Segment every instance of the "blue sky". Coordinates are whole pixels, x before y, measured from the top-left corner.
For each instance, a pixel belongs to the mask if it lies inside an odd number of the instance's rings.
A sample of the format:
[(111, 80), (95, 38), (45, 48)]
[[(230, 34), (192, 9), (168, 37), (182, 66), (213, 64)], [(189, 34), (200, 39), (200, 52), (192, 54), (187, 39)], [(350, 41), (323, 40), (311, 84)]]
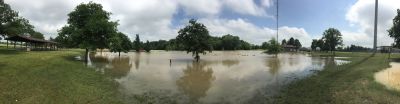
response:
[[(105, 10), (113, 13), (111, 17), (113, 21), (119, 21), (118, 30), (133, 38), (135, 34), (139, 34), (142, 40), (150, 40), (150, 41), (162, 39), (166, 40), (176, 38), (178, 30), (187, 24), (188, 19), (194, 18), (208, 27), (211, 35), (216, 36), (221, 36), (227, 34), (237, 35), (242, 39), (254, 44), (259, 44), (275, 37), (276, 31), (276, 21), (275, 17), (276, 13), (276, 0), (111, 0), (93, 0), (94, 2), (102, 4)], [(348, 45), (352, 44), (366, 46), (370, 47), (372, 45), (373, 27), (374, 0), (279, 0), (279, 4), (280, 10), (279, 15), (279, 27), (280, 39), (294, 37), (299, 39), (305, 47), (309, 47), (312, 39), (320, 38), (324, 30), (330, 27), (337, 28), (342, 32), (344, 44)], [(28, 19), (34, 25), (36, 30), (45, 34), (46, 38), (57, 36), (57, 31), (66, 24), (67, 18), (67, 14), (73, 10), (78, 4), (88, 2), (91, 0), (37, 0), (33, 1), (19, 0), (4, 0), (14, 9), (19, 11), (20, 15)], [(391, 27), (391, 21), (396, 14), (396, 9), (400, 7), (400, 0), (379, 0), (379, 6), (378, 45), (389, 45), (394, 41), (387, 34), (386, 30)]]
[(317, 36), (322, 34), (324, 30), (330, 27), (341, 29), (344, 29), (352, 31), (356, 29), (353, 27), (351, 27), (346, 19), (345, 15), (350, 6), (356, 2), (356, 0), (280, 0), (280, 25), (284, 26), (288, 26), (301, 27), (307, 30), (308, 33), (314, 36)]

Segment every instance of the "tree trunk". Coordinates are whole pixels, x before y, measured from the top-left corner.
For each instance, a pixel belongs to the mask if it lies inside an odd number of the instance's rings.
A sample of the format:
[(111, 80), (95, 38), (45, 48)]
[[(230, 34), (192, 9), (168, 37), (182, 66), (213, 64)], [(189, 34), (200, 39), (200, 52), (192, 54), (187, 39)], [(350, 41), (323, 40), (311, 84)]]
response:
[(199, 62), (200, 57), (198, 53), (199, 52), (195, 52), (196, 54), (195, 58), (197, 63), (198, 62)]
[(118, 52), (119, 58), (120, 56), (120, 52)]
[(89, 49), (87, 47), (85, 50), (85, 63), (88, 63), (88, 57)]

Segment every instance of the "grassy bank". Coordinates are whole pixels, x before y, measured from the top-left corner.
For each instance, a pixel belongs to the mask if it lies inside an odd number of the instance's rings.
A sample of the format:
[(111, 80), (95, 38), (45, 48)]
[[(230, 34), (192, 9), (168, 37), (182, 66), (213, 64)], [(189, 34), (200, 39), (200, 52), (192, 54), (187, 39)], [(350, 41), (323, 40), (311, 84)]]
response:
[(74, 61), (73, 57), (82, 54), (82, 50), (49, 51), (29, 52), (25, 52), (9, 50), (0, 47), (0, 103), (5, 104), (15, 103), (22, 104), (28, 103), (31, 104), (88, 104), (86, 103), (95, 104), (104, 104), (119, 103), (117, 96), (117, 84), (108, 77), (102, 75), (98, 72), (95, 72), (94, 69), (87, 68), (81, 61)]
[[(339, 66), (327, 66), (324, 70), (319, 72), (315, 75), (305, 79), (293, 83), (283, 90), (283, 91), (280, 95), (276, 97), (276, 103), (293, 104), (314, 104), (337, 103), (363, 104), (365, 103), (369, 104), (384, 103), (400, 103), (400, 94), (398, 91), (388, 90), (385, 86), (380, 84), (374, 80), (374, 73), (389, 67), (389, 62), (387, 54), (377, 54), (373, 57), (368, 53), (339, 53), (341, 52), (335, 54), (340, 57), (351, 57), (347, 60), (353, 61), (351, 63)], [(320, 55), (324, 56), (327, 53), (313, 53), (317, 56)], [(391, 58), (400, 58), (400, 55), (392, 55)]]

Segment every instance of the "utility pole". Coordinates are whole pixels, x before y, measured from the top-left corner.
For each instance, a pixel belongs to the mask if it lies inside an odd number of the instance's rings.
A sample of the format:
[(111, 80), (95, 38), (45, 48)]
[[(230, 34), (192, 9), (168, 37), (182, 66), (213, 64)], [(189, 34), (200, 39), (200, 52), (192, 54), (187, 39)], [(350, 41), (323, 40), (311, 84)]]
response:
[(378, 52), (377, 51), (377, 29), (378, 15), (378, 0), (375, 0), (375, 14), (374, 29), (374, 43), (373, 47), (374, 49), (374, 53)]
[(278, 35), (279, 33), (279, 0), (277, 0), (276, 3), (277, 8), (276, 11), (276, 21), (277, 19), (276, 24), (276, 38), (278, 45), (279, 43)]

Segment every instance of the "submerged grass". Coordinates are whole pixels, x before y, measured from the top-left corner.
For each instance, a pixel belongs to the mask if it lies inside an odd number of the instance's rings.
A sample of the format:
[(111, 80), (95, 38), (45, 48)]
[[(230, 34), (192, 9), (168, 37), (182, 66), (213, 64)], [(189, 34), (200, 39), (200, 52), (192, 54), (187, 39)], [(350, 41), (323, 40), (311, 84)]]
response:
[[(275, 97), (275, 103), (294, 104), (314, 104), (337, 103), (363, 104), (390, 103), (400, 103), (400, 93), (397, 91), (387, 89), (385, 86), (380, 84), (374, 80), (374, 73), (389, 67), (389, 63), (388, 54), (377, 54), (373, 56), (369, 53), (351, 53), (339, 52), (335, 54), (340, 57), (351, 57), (346, 60), (352, 61), (351, 63), (339, 66), (326, 66), (325, 70), (321, 71), (316, 74), (305, 79), (300, 80), (289, 85), (283, 90), (281, 94)], [(329, 55), (329, 53), (314, 53), (313, 56), (322, 56)], [(391, 58), (400, 58), (400, 54), (392, 54)]]
[(118, 93), (116, 89), (117, 83), (110, 78), (99, 73), (90, 68), (87, 68), (81, 61), (72, 61), (69, 59), (82, 54), (82, 50), (47, 51), (39, 51), (27, 52), (8, 50), (0, 47), (0, 103), (5, 104), (15, 103), (22, 104), (77, 104), (89, 103), (94, 104), (102, 104), (121, 103), (117, 97)]

